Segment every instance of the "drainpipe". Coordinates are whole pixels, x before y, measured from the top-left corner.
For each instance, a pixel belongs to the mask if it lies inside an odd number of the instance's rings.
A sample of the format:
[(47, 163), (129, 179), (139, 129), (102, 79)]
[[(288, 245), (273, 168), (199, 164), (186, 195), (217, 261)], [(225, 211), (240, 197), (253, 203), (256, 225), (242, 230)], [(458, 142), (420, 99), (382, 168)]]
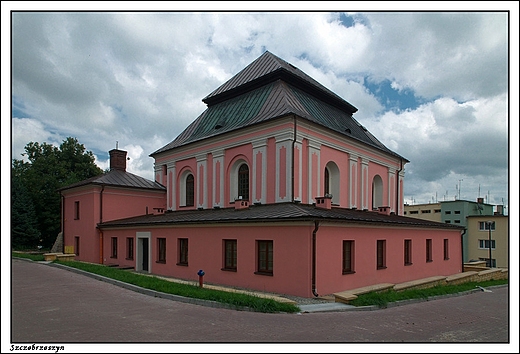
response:
[[(99, 229), (99, 240), (100, 244), (99, 249), (99, 257), (100, 255), (99, 263), (103, 265), (103, 233), (101, 229)], [(99, 223), (101, 224), (103, 221), (103, 194), (105, 186), (103, 183), (102, 186), (100, 193), (100, 210)]]
[(295, 195), (294, 186), (294, 178), (295, 178), (294, 174), (295, 156), (295, 147), (297, 131), (296, 118), (295, 114), (294, 116), (293, 114), (294, 125), (294, 129), (292, 147), (291, 171), (291, 194), (292, 192), (291, 198), (291, 202), (294, 202), (294, 193)]
[(465, 234), (467, 230), (466, 228), (462, 231), (461, 236), (461, 259), (462, 271), (460, 272), (464, 272), (464, 246), (463, 237)]
[(404, 160), (400, 159), (400, 168), (397, 172), (396, 185), (396, 215), (399, 215), (400, 195), (399, 190), (400, 173), (403, 169), (403, 161)]
[(316, 285), (316, 234), (319, 228), (319, 221), (315, 221), (315, 227), (312, 234), (312, 292), (315, 297), (319, 296), (317, 292)]

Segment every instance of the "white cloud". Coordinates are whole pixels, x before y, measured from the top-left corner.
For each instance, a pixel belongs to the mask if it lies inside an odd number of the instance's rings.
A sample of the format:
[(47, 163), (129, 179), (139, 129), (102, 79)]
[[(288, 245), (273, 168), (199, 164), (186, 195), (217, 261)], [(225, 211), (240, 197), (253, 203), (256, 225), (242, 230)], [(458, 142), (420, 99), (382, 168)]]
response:
[[(153, 160), (148, 155), (172, 140), (205, 109), (202, 99), (267, 50), (296, 66), (359, 109), (355, 117), (386, 145), (410, 160), (405, 187), (430, 190), (436, 184), (452, 184), (450, 174), (486, 176), (490, 180), (503, 173), (507, 159), (507, 23), (505, 15), (496, 13), (352, 13), (356, 21), (351, 27), (342, 26), (338, 13), (313, 12), (269, 13), (254, 12), (236, 13), (85, 13), (13, 13), (12, 96), (27, 120), (13, 120), (13, 151), (31, 140), (49, 139), (58, 144), (69, 135), (75, 137), (97, 156), (97, 163), (105, 169), (109, 150), (115, 147), (116, 141), (132, 150), (129, 171), (153, 180)], [(377, 82), (388, 80), (394, 88), (428, 98), (420, 107), (399, 112), (385, 112), (381, 102), (365, 87), (365, 78)], [(33, 124), (31, 136), (22, 132), (29, 123)], [(498, 179), (497, 183), (507, 186), (507, 181)], [(483, 140), (488, 148), (474, 152), (483, 146)]]

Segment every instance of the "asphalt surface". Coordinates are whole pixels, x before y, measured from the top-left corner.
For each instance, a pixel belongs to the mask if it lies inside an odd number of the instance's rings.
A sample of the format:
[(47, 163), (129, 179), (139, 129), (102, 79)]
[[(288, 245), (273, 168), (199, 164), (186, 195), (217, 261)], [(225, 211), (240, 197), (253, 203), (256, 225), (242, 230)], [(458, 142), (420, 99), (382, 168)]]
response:
[[(202, 348), (212, 351), (215, 347), (210, 343), (337, 343), (494, 343), (491, 352), (503, 352), (511, 350), (509, 295), (509, 287), (494, 287), (491, 292), (479, 292), (369, 311), (347, 311), (303, 312), (296, 314), (268, 314), (235, 310), (177, 301), (138, 292), (67, 270), (36, 262), (13, 259), (11, 274), (11, 343), (43, 343), (64, 345), (66, 351), (67, 345), (97, 343), (113, 344), (124, 343), (184, 343), (210, 345)], [(146, 352), (148, 347), (142, 347), (139, 352)]]

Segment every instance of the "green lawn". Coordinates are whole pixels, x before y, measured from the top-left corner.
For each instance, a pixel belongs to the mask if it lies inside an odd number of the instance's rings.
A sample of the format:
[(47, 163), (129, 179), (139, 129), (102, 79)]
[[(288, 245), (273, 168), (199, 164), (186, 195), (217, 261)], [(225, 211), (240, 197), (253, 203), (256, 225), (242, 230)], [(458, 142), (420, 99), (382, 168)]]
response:
[(508, 284), (508, 279), (504, 279), (502, 280), (493, 280), (482, 282), (470, 282), (457, 285), (441, 285), (425, 289), (415, 289), (405, 290), (397, 292), (393, 290), (389, 290), (377, 293), (373, 292), (359, 295), (356, 299), (349, 302), (349, 304), (356, 306), (368, 306), (373, 305), (381, 307), (386, 307), (388, 303), (405, 300), (416, 299), (427, 299), (427, 298), (441, 295), (454, 294), (476, 289), (477, 286), (485, 287)]

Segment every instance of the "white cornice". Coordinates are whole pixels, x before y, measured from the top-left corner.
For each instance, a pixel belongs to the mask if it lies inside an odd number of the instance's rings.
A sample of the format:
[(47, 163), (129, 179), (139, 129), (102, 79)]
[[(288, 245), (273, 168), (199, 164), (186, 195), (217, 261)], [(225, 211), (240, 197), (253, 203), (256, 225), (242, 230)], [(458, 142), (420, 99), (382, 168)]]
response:
[[(383, 155), (390, 160), (395, 160), (397, 164), (399, 161), (399, 157), (391, 155), (380, 150), (374, 148), (369, 145), (359, 142), (357, 140), (346, 137), (346, 136), (331, 130), (327, 130), (320, 126), (311, 122), (305, 122), (308, 124), (303, 124), (299, 123), (298, 126), (304, 127), (311, 131), (327, 136), (330, 136), (336, 140), (342, 140), (345, 145), (352, 145), (352, 147), (361, 150), (368, 150), (375, 155)], [(372, 157), (365, 153), (351, 150), (344, 146), (330, 140), (325, 140), (309, 134), (300, 134), (309, 141), (309, 144), (314, 143), (330, 147), (342, 152), (350, 154), (379, 164), (389, 168), (396, 168), (381, 159)], [(348, 139), (348, 141), (344, 140)]]
[[(242, 145), (249, 144), (263, 140), (267, 141), (267, 139), (273, 137), (273, 133), (265, 133), (265, 131), (290, 122), (293, 123), (289, 116), (282, 118), (276, 119), (272, 121), (265, 122), (261, 125), (255, 125), (235, 131), (233, 131), (199, 141), (194, 143), (161, 153), (161, 157), (168, 158), (169, 155), (174, 155), (176, 161), (178, 161), (194, 157), (192, 151), (200, 149), (210, 145), (216, 145), (203, 153), (210, 152), (213, 150), (224, 151), (227, 149)], [(261, 134), (252, 140), (244, 136), (251, 134)], [(290, 133), (292, 134), (294, 128), (290, 127)], [(286, 130), (281, 130), (280, 133), (283, 134)], [(228, 141), (233, 139), (233, 144)], [(196, 156), (200, 154), (199, 152)]]

